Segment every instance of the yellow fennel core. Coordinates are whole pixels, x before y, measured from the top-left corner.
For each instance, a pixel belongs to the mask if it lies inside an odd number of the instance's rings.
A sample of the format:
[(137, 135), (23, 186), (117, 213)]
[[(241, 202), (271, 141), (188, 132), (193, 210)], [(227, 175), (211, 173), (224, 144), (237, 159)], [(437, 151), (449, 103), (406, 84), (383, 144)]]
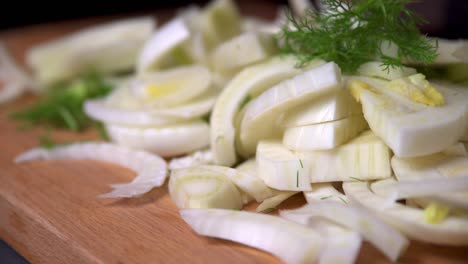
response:
[(170, 83), (166, 83), (150, 84), (146, 86), (146, 93), (149, 97), (154, 98), (165, 96), (173, 92), (178, 89), (179, 85), (177, 83), (171, 82)]
[(347, 83), (347, 88), (350, 92), (351, 94), (357, 102), (360, 102), (360, 98), (362, 91), (366, 90), (377, 94), (381, 93), (376, 90), (376, 89), (372, 87), (368, 84), (362, 81), (358, 80), (349, 80)]
[(433, 224), (437, 224), (442, 222), (448, 215), (450, 211), (449, 207), (438, 203), (432, 202), (425, 208), (424, 213), (424, 218), (427, 223)]
[(410, 76), (390, 81), (387, 87), (391, 90), (401, 95), (402, 95), (415, 102), (421, 103), (430, 106), (439, 106), (444, 104), (445, 100), (442, 94), (439, 93), (435, 87), (434, 87), (426, 80), (424, 75), (419, 73)]

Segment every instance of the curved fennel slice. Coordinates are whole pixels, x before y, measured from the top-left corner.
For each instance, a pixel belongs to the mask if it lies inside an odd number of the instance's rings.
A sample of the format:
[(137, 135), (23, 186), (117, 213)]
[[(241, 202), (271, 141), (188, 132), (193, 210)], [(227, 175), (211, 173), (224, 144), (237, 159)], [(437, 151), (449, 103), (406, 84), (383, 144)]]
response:
[(211, 50), (223, 42), (236, 36), (241, 33), (241, 23), (242, 17), (234, 1), (230, 0), (214, 0), (203, 10), (200, 15), (194, 23), (197, 28), (202, 34), (204, 43), (205, 43), (207, 50)]
[(139, 17), (128, 19), (120, 20), (91, 27), (85, 29), (58, 39), (35, 46), (28, 50), (26, 56), (26, 60), (29, 66), (33, 69), (38, 80), (45, 87), (56, 82), (63, 81), (73, 78), (91, 69), (104, 74), (120, 72), (129, 70), (134, 67), (138, 53), (155, 28), (155, 23), (152, 17)]
[(285, 218), (294, 221), (297, 215), (302, 223), (308, 224), (312, 222), (317, 218), (323, 218), (358, 232), (367, 240), (370, 242), (392, 261), (396, 261), (401, 254), (406, 250), (409, 242), (399, 231), (386, 224), (374, 215), (363, 208), (344, 204), (332, 201), (323, 201), (312, 204), (308, 204), (298, 209), (281, 211), (280, 215)]
[(326, 221), (314, 221), (311, 226), (319, 231), (325, 238), (324, 247), (321, 252), (319, 264), (326, 264), (330, 263), (339, 264), (350, 264), (355, 263), (356, 259), (358, 256), (362, 243), (362, 238), (359, 233), (339, 226)]
[(93, 119), (108, 123), (132, 126), (158, 126), (178, 123), (202, 117), (210, 112), (214, 105), (217, 97), (216, 95), (207, 94), (183, 105), (164, 108), (147, 107), (139, 105), (137, 99), (132, 99), (127, 88), (123, 87), (115, 91), (105, 99), (93, 99), (85, 101), (84, 106), (85, 113)]
[(168, 166), (170, 170), (180, 169), (193, 167), (203, 165), (208, 165), (213, 164), (213, 156), (211, 150), (207, 149), (203, 150), (199, 150), (184, 156), (171, 159)]
[(288, 111), (280, 118), (279, 123), (281, 127), (295, 127), (316, 124), (335, 121), (355, 115), (362, 114), (362, 107), (351, 95), (348, 91), (343, 89), (329, 95), (321, 97), (313, 101), (305, 103)]
[(16, 157), (14, 161), (18, 163), (40, 159), (47, 160), (76, 159), (88, 159), (113, 163), (130, 169), (134, 171), (138, 174), (131, 183), (115, 185), (114, 191), (100, 196), (106, 198), (131, 197), (141, 195), (149, 191), (155, 187), (161, 186), (164, 182), (167, 176), (167, 166), (165, 160), (158, 156), (141, 150), (137, 150), (108, 143), (88, 142), (90, 143), (78, 143), (70, 145), (59, 146), (52, 149), (36, 148), (28, 151)]
[(152, 68), (158, 68), (164, 66), (172, 50), (187, 40), (190, 36), (190, 32), (183, 18), (177, 17), (160, 27), (145, 43), (139, 55), (137, 65), (137, 72), (141, 73), (149, 70)]
[(330, 183), (315, 183), (317, 184), (312, 184), (312, 191), (309, 191), (303, 192), (305, 198), (308, 204), (312, 204), (323, 201), (329, 201), (342, 202), (346, 204), (347, 204), (347, 199), (345, 195), (340, 192)]
[(418, 197), (428, 201), (432, 201), (456, 207), (468, 209), (468, 202), (466, 198), (468, 197), (468, 159), (461, 143), (458, 143), (445, 151), (427, 156), (415, 158), (403, 158), (393, 157), (391, 162), (393, 170), (398, 180), (393, 186), (396, 198), (405, 198)]
[(286, 263), (314, 263), (319, 256), (323, 243), (322, 237), (314, 230), (305, 226), (285, 220), (275, 216), (248, 212), (216, 209), (183, 209), (180, 213), (185, 222), (190, 225), (195, 232), (200, 235), (225, 239), (233, 241), (266, 251), (279, 258)]
[(212, 84), (212, 75), (209, 69), (200, 65), (192, 65), (188, 66), (181, 66), (162, 71), (145, 74), (138, 77), (130, 85), (131, 92), (134, 96), (146, 104), (162, 107), (166, 107), (178, 105), (185, 103), (208, 91)]
[(368, 183), (362, 182), (347, 182), (343, 184), (343, 188), (348, 198), (354, 202), (358, 203), (378, 213), (378, 215), (382, 220), (396, 228), (409, 237), (413, 239), (436, 244), (449, 245), (468, 245), (468, 221), (466, 218), (451, 216), (447, 217), (444, 221), (438, 224), (430, 224), (425, 221), (424, 212), (422, 209), (409, 207), (399, 203), (395, 203), (382, 209), (382, 204), (386, 203), (387, 199), (373, 193), (369, 188)]
[(438, 56), (433, 64), (442, 64), (463, 63), (468, 63), (468, 41), (463, 39), (458, 40), (438, 39), (438, 46), (437, 50)]
[(296, 106), (323, 95), (333, 92), (342, 88), (341, 73), (339, 68), (334, 62), (329, 62), (306, 71), (290, 79), (284, 81), (272, 87), (253, 100), (247, 107), (246, 111), (242, 119), (240, 130), (240, 135), (241, 155), (247, 157), (254, 154), (258, 142), (263, 139), (268, 139), (273, 136), (275, 130), (275, 125), (279, 115), (292, 107)]
[(13, 100), (18, 97), (22, 95), (27, 88), (33, 88), (33, 82), (23, 69), (22, 69), (16, 64), (3, 43), (0, 41), (0, 104), (2, 104)]
[[(392, 149), (396, 156), (403, 157), (413, 157), (427, 155), (442, 151), (458, 141), (465, 132), (468, 120), (467, 115), (466, 95), (456, 89), (433, 84), (444, 98), (445, 103), (437, 106), (430, 106), (413, 101), (411, 95), (405, 96), (388, 89), (390, 82), (366, 77), (358, 77), (357, 81), (348, 82), (350, 88), (355, 90), (362, 104), (364, 116), (372, 130)], [(407, 91), (411, 93), (420, 88), (417, 84), (409, 84), (405, 81), (394, 83), (400, 85), (401, 92)], [(414, 96), (429, 100), (420, 93), (415, 92)]]
[(272, 36), (268, 36), (253, 32), (247, 32), (233, 38), (221, 44), (215, 49), (211, 55), (211, 63), (215, 71), (227, 74), (234, 72), (241, 68), (266, 59), (274, 52), (274, 40)]
[(113, 124), (106, 124), (105, 126), (110, 138), (119, 145), (150, 151), (155, 153), (164, 157), (168, 157), (180, 155), (192, 152), (207, 147), (209, 143), (209, 125), (205, 122), (201, 120), (195, 120), (182, 123), (169, 125), (161, 127), (136, 127), (124, 126)]
[(241, 209), (243, 205), (243, 201), (240, 192), (225, 173), (206, 169), (198, 167), (187, 168), (172, 170), (169, 181), (169, 194), (176, 205), (180, 208), (216, 208), (237, 209)]
[(213, 109), (210, 121), (211, 125), (210, 142), (216, 164), (230, 166), (235, 164), (237, 159), (236, 155), (234, 118), (239, 109), (246, 100), (257, 95), (272, 86), (283, 80), (298, 74), (301, 70), (295, 67), (296, 63), (295, 59), (291, 57), (276, 57), (263, 63), (245, 68), (232, 79), (221, 93)]
[(350, 116), (340, 120), (317, 124), (294, 127), (287, 128), (284, 133), (283, 138), (283, 144), (288, 148), (292, 150), (304, 151), (332, 149), (344, 143), (357, 136), (359, 133), (368, 128), (368, 125), (362, 114)]
[(207, 172), (218, 173), (224, 175), (229, 179), (241, 190), (245, 193), (252, 197), (258, 202), (264, 201), (266, 199), (271, 197), (276, 194), (269, 188), (265, 185), (261, 179), (252, 175), (244, 173), (238, 170), (231, 168), (222, 166), (210, 165), (202, 165), (192, 169), (195, 170), (200, 171), (200, 173)]
[(267, 199), (281, 193), (280, 191), (273, 189), (267, 186), (259, 176), (257, 168), (257, 163), (255, 159), (249, 159), (238, 165), (235, 169), (240, 173), (246, 176), (243, 177), (249, 177), (259, 179), (259, 181), (255, 180), (255, 184), (250, 184), (251, 193), (256, 194), (255, 197), (257, 202), (262, 202)]
[(283, 202), (294, 195), (298, 193), (299, 192), (291, 191), (282, 191), (277, 193), (276, 195), (271, 197), (264, 200), (263, 200), (261, 204), (257, 206), (256, 211), (257, 212), (266, 212), (270, 210), (274, 209)]
[(260, 141), (258, 145), (256, 157), (258, 173), (259, 177), (264, 181), (266, 185), (277, 190), (294, 191), (307, 191), (312, 190), (311, 188), (309, 174), (309, 160), (304, 158), (304, 155), (297, 154), (287, 149), (278, 141)]

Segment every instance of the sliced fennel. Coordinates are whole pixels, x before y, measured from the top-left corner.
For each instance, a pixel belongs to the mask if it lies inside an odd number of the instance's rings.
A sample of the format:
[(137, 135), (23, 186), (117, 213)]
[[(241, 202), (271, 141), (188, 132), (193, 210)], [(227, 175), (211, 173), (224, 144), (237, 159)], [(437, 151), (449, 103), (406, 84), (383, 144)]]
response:
[(450, 216), (441, 223), (436, 225), (427, 223), (424, 218), (424, 211), (418, 208), (409, 207), (395, 202), (391, 206), (383, 207), (381, 205), (386, 203), (387, 199), (372, 193), (368, 186), (368, 183), (362, 182), (347, 182), (343, 184), (343, 188), (348, 198), (354, 202), (358, 203), (378, 213), (378, 215), (383, 221), (396, 228), (411, 238), (422, 241), (436, 244), (451, 245), (468, 245), (468, 220), (465, 218)]
[(239, 212), (230, 210), (212, 209), (185, 209), (180, 212), (182, 217), (192, 228), (197, 234), (207, 236), (225, 239), (233, 241), (266, 251), (276, 256), (286, 263), (313, 263), (319, 257), (323, 242), (321, 236), (314, 230), (292, 222), (273, 216), (248, 212)]
[(461, 138), (467, 127), (467, 117), (466, 95), (458, 90), (433, 84), (445, 98), (446, 104), (435, 107), (427, 106), (413, 101), (406, 97), (387, 89), (388, 82), (371, 78), (359, 77), (359, 80), (355, 80), (347, 86), (355, 90), (354, 94), (358, 96), (363, 106), (363, 110), (364, 116), (370, 127), (393, 151), (398, 157), (411, 157), (427, 155), (441, 151), (449, 147)]
[[(211, 110), (216, 100), (216, 96), (208, 94), (183, 105), (165, 108), (153, 108), (138, 106), (136, 100), (132, 99), (130, 95), (125, 91), (115, 91), (107, 99), (101, 99), (87, 100), (84, 104), (84, 110), (87, 115), (96, 120), (108, 123), (132, 126), (156, 126), (173, 124), (202, 117), (208, 114)], [(121, 96), (114, 96), (115, 93), (121, 93), (126, 92)], [(118, 90), (127, 90), (125, 87)]]
[(153, 68), (159, 68), (167, 66), (170, 62), (170, 52), (183, 43), (190, 37), (190, 32), (183, 18), (177, 17), (165, 24), (159, 29), (147, 40), (139, 54), (137, 66), (137, 72), (141, 73), (148, 71)]
[(416, 69), (403, 66), (399, 67), (390, 67), (386, 68), (381, 62), (369, 62), (363, 64), (358, 68), (357, 73), (362, 76), (366, 76), (370, 77), (379, 78), (387, 80), (393, 80), (409, 76), (417, 73)]
[(243, 67), (266, 59), (274, 52), (274, 42), (273, 37), (260, 34), (261, 33), (247, 32), (249, 33), (244, 33), (221, 44), (215, 49), (211, 55), (211, 63), (215, 71), (226, 74), (230, 74), (237, 71)]
[(267, 186), (280, 190), (299, 191), (307, 191), (312, 190), (311, 188), (309, 174), (309, 160), (300, 155), (293, 152), (284, 147), (279, 141), (260, 141), (258, 145), (256, 157), (258, 173), (259, 177), (264, 181)]
[(331, 62), (316, 67), (306, 71), (288, 80), (282, 82), (265, 91), (250, 103), (247, 107), (241, 123), (240, 134), (240, 138), (241, 154), (246, 157), (254, 154), (258, 141), (272, 137), (275, 130), (274, 126), (279, 115), (288, 109), (301, 104), (325, 94), (333, 92), (342, 88), (341, 75), (340, 69), (335, 63)]
[[(280, 216), (293, 221), (298, 220), (302, 223), (307, 224), (314, 221), (314, 218), (323, 218), (356, 231), (360, 233), (365, 239), (369, 241), (392, 261), (396, 261), (400, 255), (404, 252), (410, 242), (398, 231), (394, 229), (363, 208), (346, 205), (336, 202), (328, 202), (324, 201), (319, 203), (309, 204), (294, 210), (284, 210), (280, 212)], [(299, 216), (301, 219), (297, 219), (295, 215)]]
[(199, 65), (191, 65), (178, 67), (167, 70), (144, 75), (139, 77), (130, 84), (130, 88), (134, 96), (141, 100), (146, 104), (154, 105), (160, 107), (165, 107), (179, 105), (187, 102), (208, 91), (212, 84), (212, 74), (206, 67)]
[(127, 184), (123, 184), (115, 185), (114, 191), (100, 196), (106, 198), (131, 197), (141, 195), (149, 191), (155, 187), (161, 186), (164, 182), (167, 176), (167, 166), (165, 161), (159, 156), (140, 150), (136, 150), (108, 143), (99, 143), (78, 143), (70, 145), (60, 146), (49, 150), (41, 148), (36, 148), (28, 151), (16, 157), (15, 162), (19, 163), (38, 159), (49, 160), (74, 159), (89, 159), (113, 163), (130, 169), (134, 171), (139, 175), (131, 182)]
[(354, 115), (361, 114), (362, 112), (362, 108), (360, 104), (356, 102), (347, 90), (340, 90), (335, 93), (325, 96), (299, 106), (288, 111), (283, 115), (279, 122), (280, 126), (285, 127), (295, 127), (321, 123), (335, 121)]
[(318, 182), (341, 181), (361, 181), (387, 178), (391, 176), (391, 172), (390, 162), (391, 154), (389, 149), (380, 138), (375, 135), (372, 131), (366, 131), (351, 141), (337, 148), (326, 151), (320, 151), (300, 152), (306, 155), (310, 165), (310, 182), (314, 183)]
[(321, 252), (321, 254), (318, 264), (325, 264), (332, 263), (337, 264), (350, 264), (355, 263), (356, 259), (358, 256), (362, 242), (362, 238), (359, 233), (339, 226), (326, 221), (319, 221), (321, 220), (312, 222), (312, 227), (319, 231), (325, 238), (325, 245)]
[(438, 56), (433, 64), (442, 64), (463, 63), (468, 63), (468, 41), (463, 39), (458, 40), (438, 39), (438, 48), (437, 50)]
[(269, 188), (259, 177), (257, 168), (257, 164), (255, 159), (249, 159), (238, 165), (236, 168), (237, 172), (247, 176), (243, 176), (246, 177), (257, 178), (261, 180), (255, 183), (250, 185), (251, 193), (259, 193), (265, 195), (260, 196), (256, 195), (256, 202), (263, 202), (264, 200), (274, 196), (280, 193), (280, 192), (274, 189)]
[(266, 199), (271, 197), (277, 194), (265, 185), (262, 180), (254, 175), (242, 173), (242, 172), (228, 167), (211, 165), (203, 165), (192, 169), (199, 171), (201, 173), (205, 172), (216, 173), (224, 175), (228, 178), (241, 190), (247, 194), (252, 197), (258, 202), (264, 201)]
[(323, 201), (329, 201), (342, 202), (346, 204), (347, 204), (347, 199), (345, 195), (340, 192), (330, 183), (318, 183), (316, 184), (312, 184), (312, 191), (303, 192), (305, 198), (307, 202), (307, 203), (312, 204)]
[(176, 205), (180, 208), (215, 208), (238, 209), (242, 209), (243, 203), (240, 192), (228, 177), (223, 173), (210, 170), (202, 169), (198, 167), (172, 170), (171, 173), (169, 183), (169, 194)]
[(274, 196), (266, 199), (262, 201), (262, 203), (256, 208), (256, 212), (265, 212), (269, 210), (274, 209), (283, 202), (289, 198), (297, 193), (298, 192), (285, 191), (284, 192), (280, 192)]
[(120, 145), (150, 151), (164, 157), (168, 157), (180, 155), (192, 152), (196, 150), (206, 148), (209, 144), (209, 125), (205, 122), (201, 120), (195, 120), (182, 123), (169, 125), (162, 127), (134, 127), (111, 124), (105, 126), (111, 140)]
[(332, 149), (344, 143), (357, 136), (359, 133), (368, 128), (367, 122), (362, 115), (354, 115), (340, 120), (317, 124), (294, 127), (287, 128), (283, 136), (283, 143), (288, 149), (304, 151)]
[(230, 0), (213, 0), (201, 13), (196, 24), (202, 34), (204, 43), (209, 51), (221, 43), (241, 33), (241, 16), (234, 1)]
[(394, 199), (401, 198), (420, 197), (430, 201), (435, 201), (455, 207), (468, 208), (468, 203), (466, 198), (468, 197), (468, 159), (466, 155), (466, 151), (462, 148), (463, 144), (459, 143), (442, 152), (423, 157), (413, 158), (404, 158), (392, 157), (392, 167), (395, 174), (399, 181), (396, 185), (392, 186), (395, 190), (397, 197)]
[(301, 70), (295, 67), (296, 63), (294, 59), (290, 57), (276, 57), (264, 63), (248, 67), (243, 70), (232, 79), (221, 93), (214, 107), (211, 117), (211, 138), (210, 143), (216, 165), (217, 164), (230, 166), (235, 164), (237, 159), (236, 155), (234, 118), (245, 98), (256, 96), (272, 86), (283, 80), (291, 77), (299, 73)]
[(24, 91), (28, 88), (33, 86), (32, 80), (30, 78), (14, 61), (7, 50), (4, 44), (0, 42), (0, 104), (8, 102), (22, 95)]
[(171, 170), (187, 168), (203, 165), (209, 165), (213, 163), (213, 156), (211, 150), (207, 149), (205, 150), (196, 151), (192, 153), (185, 156), (180, 157), (171, 159), (169, 163), (169, 169)]
[(70, 79), (79, 75), (87, 71), (92, 70), (103, 73), (111, 73), (129, 70), (136, 64), (138, 53), (143, 46), (145, 41), (149, 38), (155, 26), (153, 19), (149, 17), (142, 17), (118, 21), (91, 27), (59, 39), (36, 46), (27, 51), (26, 60), (30, 67), (34, 70), (37, 80), (42, 84), (46, 86), (53, 83)]

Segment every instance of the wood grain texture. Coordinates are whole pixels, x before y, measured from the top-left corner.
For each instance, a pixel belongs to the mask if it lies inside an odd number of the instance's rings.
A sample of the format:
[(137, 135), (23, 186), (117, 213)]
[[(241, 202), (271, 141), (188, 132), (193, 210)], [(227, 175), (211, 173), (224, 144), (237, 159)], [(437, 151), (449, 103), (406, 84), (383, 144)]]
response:
[[(0, 107), (0, 237), (33, 263), (280, 263), (277, 259), (266, 253), (230, 242), (197, 236), (190, 229), (181, 219), (167, 192), (167, 185), (155, 190), (140, 198), (105, 200), (95, 196), (110, 191), (109, 184), (129, 181), (135, 176), (131, 171), (114, 165), (91, 161), (38, 161), (17, 165), (12, 162), (13, 158), (21, 152), (38, 145), (38, 135), (44, 133), (44, 129), (38, 128), (22, 132), (7, 116), (20, 106), (31, 103), (36, 98), (27, 96), (16, 102)], [(7, 45), (19, 60), (23, 59), (24, 50), (42, 41), (108, 18), (100, 18), (52, 25), (43, 25), (0, 34), (0, 38), (6, 41)], [(399, 262), (403, 263), (466, 263), (468, 259), (468, 248), (444, 247), (413, 242)], [(384, 256), (370, 245), (365, 242), (358, 258), (358, 263), (388, 263)], [(94, 130), (79, 134), (63, 131), (55, 131), (52, 136), (60, 142), (98, 138)], [(260, 14), (264, 17), (271, 17), (277, 7), (256, 5), (249, 2), (243, 2), (242, 9), (247, 14)], [(303, 204), (304, 200), (300, 195), (296, 195), (285, 203), (281, 208), (292, 208)], [(173, 14), (173, 9), (158, 12), (158, 17), (166, 19)], [(253, 209), (256, 204), (251, 204), (247, 209)]]

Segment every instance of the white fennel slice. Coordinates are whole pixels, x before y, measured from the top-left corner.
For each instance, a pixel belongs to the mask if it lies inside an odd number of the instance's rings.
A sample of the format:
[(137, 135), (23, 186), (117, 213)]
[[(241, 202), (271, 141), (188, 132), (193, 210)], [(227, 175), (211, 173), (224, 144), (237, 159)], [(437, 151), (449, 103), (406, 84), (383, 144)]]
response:
[(322, 151), (318, 151), (298, 152), (306, 157), (306, 160), (309, 166), (310, 183), (337, 181), (362, 181), (389, 178), (392, 173), (390, 164), (391, 152), (384, 142), (371, 131), (366, 131), (351, 141), (334, 149)]
[(211, 55), (211, 63), (215, 71), (227, 74), (233, 73), (246, 66), (267, 59), (273, 52), (275, 48), (274, 45), (274, 41), (272, 36), (264, 35), (253, 32), (248, 32), (235, 37), (221, 44), (215, 49)]
[[(256, 202), (262, 202), (267, 199), (276, 195), (280, 192), (267, 186), (259, 176), (257, 168), (257, 164), (255, 159), (249, 159), (236, 166), (236, 170), (240, 173), (249, 176), (247, 177), (256, 178), (260, 180), (258, 181), (255, 180), (256, 184), (251, 184), (252, 192), (253, 193), (263, 194), (261, 195), (256, 195)], [(247, 199), (248, 201), (244, 203), (250, 202), (253, 198)]]
[(180, 169), (198, 166), (203, 165), (208, 165), (213, 164), (213, 156), (211, 150), (207, 149), (203, 150), (199, 150), (184, 156), (171, 159), (169, 163), (169, 169), (171, 170)]
[(239, 190), (233, 183), (225, 173), (206, 169), (199, 167), (188, 168), (172, 170), (169, 181), (169, 193), (174, 203), (180, 208), (214, 208), (237, 209), (241, 209), (243, 205), (243, 201)]
[(139, 196), (149, 191), (155, 187), (161, 186), (164, 182), (167, 176), (167, 166), (165, 160), (158, 156), (148, 152), (129, 148), (108, 143), (103, 143), (91, 142), (89, 143), (78, 143), (70, 145), (60, 146), (50, 149), (36, 148), (26, 152), (16, 157), (15, 162), (19, 163), (36, 160), (88, 159), (112, 163), (132, 170), (137, 173), (137, 177), (131, 182), (127, 184), (121, 184), (115, 185), (114, 191), (99, 196), (105, 198), (114, 198)]
[(299, 192), (289, 191), (282, 191), (275, 195), (262, 201), (262, 203), (256, 208), (256, 212), (265, 212), (275, 208), (292, 196), (298, 193)]
[(201, 120), (195, 120), (182, 123), (174, 124), (161, 127), (136, 127), (124, 126), (113, 124), (106, 124), (105, 127), (112, 141), (124, 146), (150, 151), (164, 157), (170, 157), (189, 153), (209, 146), (209, 125), (205, 122)]
[(468, 41), (463, 39), (458, 40), (438, 39), (438, 46), (437, 51), (438, 55), (436, 59), (433, 63), (436, 64), (443, 64), (464, 63), (468, 63)]
[(230, 0), (214, 0), (204, 9), (193, 24), (202, 35), (207, 50), (212, 50), (221, 43), (238, 35), (241, 33), (241, 25), (242, 17), (234, 1)]
[(434, 201), (456, 207), (468, 209), (468, 173), (468, 158), (462, 144), (458, 143), (445, 151), (427, 156), (415, 158), (403, 158), (393, 157), (391, 162), (394, 173), (398, 180), (393, 186), (395, 199), (404, 198), (419, 197), (429, 201)]
[(299, 221), (300, 223), (307, 224), (311, 223), (317, 218), (324, 218), (327, 220), (343, 226), (361, 234), (365, 240), (370, 242), (392, 261), (396, 261), (401, 254), (405, 251), (409, 243), (406, 237), (402, 235), (399, 231), (388, 225), (374, 215), (366, 209), (357, 206), (353, 206), (331, 201), (323, 201), (316, 203), (306, 205), (298, 209), (290, 210), (284, 210), (280, 212), (281, 216), (287, 219)]
[(159, 107), (167, 107), (179, 105), (188, 102), (197, 97), (207, 92), (211, 86), (213, 77), (209, 69), (201, 65), (192, 65), (188, 66), (181, 66), (162, 71), (145, 74), (140, 76), (130, 83), (130, 87), (132, 94), (146, 104), (153, 105)]
[(312, 204), (323, 201), (331, 201), (347, 203), (347, 199), (345, 195), (340, 192), (330, 183), (314, 183), (316, 184), (312, 184), (312, 191), (309, 191), (303, 192), (305, 198), (307, 202), (307, 203)]
[(311, 188), (309, 176), (309, 161), (303, 155), (297, 154), (287, 149), (279, 141), (261, 141), (258, 145), (256, 157), (258, 173), (259, 177), (264, 181), (267, 186), (275, 189), (289, 191), (307, 191), (312, 190)]
[(285, 113), (278, 122), (281, 127), (295, 127), (316, 124), (340, 120), (344, 118), (362, 113), (362, 107), (351, 95), (348, 90), (340, 90), (335, 93), (328, 95), (306, 103), (290, 110)]
[(291, 108), (328, 93), (331, 93), (342, 88), (341, 71), (335, 63), (331, 62), (316, 67), (306, 71), (290, 79), (284, 81), (272, 87), (253, 100), (247, 107), (246, 111), (242, 119), (240, 130), (240, 137), (241, 155), (247, 157), (254, 154), (257, 144), (260, 140), (271, 138), (276, 130), (275, 125), (279, 115)]
[(373, 193), (369, 188), (368, 183), (364, 182), (347, 182), (343, 184), (343, 188), (347, 196), (350, 200), (363, 206), (377, 213), (380, 218), (387, 223), (400, 231), (412, 239), (436, 244), (447, 245), (455, 245), (459, 246), (468, 244), (468, 220), (464, 218), (452, 216), (448, 216), (444, 221), (438, 224), (431, 224), (425, 221), (423, 209), (410, 207), (398, 203), (394, 203), (390, 206), (383, 207), (382, 204), (386, 203), (387, 199)]
[(210, 165), (203, 165), (192, 169), (195, 170), (199, 170), (202, 172), (206, 171), (207, 172), (219, 173), (224, 175), (230, 179), (237, 187), (245, 193), (252, 197), (258, 202), (264, 201), (266, 199), (272, 197), (275, 193), (269, 188), (265, 185), (261, 179), (252, 175), (244, 173), (238, 170), (231, 168), (222, 166)]
[(88, 28), (55, 40), (33, 47), (27, 51), (26, 58), (27, 63), (34, 71), (37, 79), (45, 87), (51, 84), (73, 78), (90, 70), (92, 70), (105, 74), (126, 71), (132, 69), (136, 64), (138, 53), (155, 28), (155, 23), (152, 17), (139, 17), (112, 22)]
[(317, 231), (299, 224), (293, 223), (284, 219), (269, 215), (248, 212), (216, 209), (184, 209), (180, 213), (185, 222), (189, 224), (196, 233), (200, 235), (230, 240), (236, 242), (266, 251), (279, 258), (286, 263), (314, 263), (320, 255), (320, 251), (323, 246), (323, 240)]
[(295, 67), (296, 61), (291, 57), (282, 58), (276, 57), (264, 63), (248, 67), (236, 75), (227, 85), (220, 95), (213, 109), (210, 121), (211, 125), (210, 142), (216, 164), (231, 166), (235, 164), (237, 159), (236, 155), (235, 138), (236, 133), (234, 125), (234, 118), (242, 104), (246, 99), (255, 96), (283, 80), (298, 74), (301, 70)]
[[(131, 126), (158, 126), (178, 123), (202, 117), (208, 114), (214, 106), (216, 99), (216, 95), (207, 94), (183, 105), (164, 108), (145, 107), (139, 106), (135, 100), (119, 95), (120, 99), (112, 95), (104, 99), (91, 99), (84, 102), (84, 110), (87, 115), (96, 120), (107, 123), (117, 124)], [(120, 91), (114, 91), (113, 93), (120, 93)], [(125, 87), (118, 90), (126, 89)], [(129, 96), (127, 92), (123, 91)]]
[(149, 70), (152, 68), (159, 68), (163, 66), (167, 57), (173, 49), (180, 45), (190, 37), (190, 32), (183, 18), (177, 17), (160, 27), (145, 43), (142, 50), (140, 52), (137, 65), (137, 72), (141, 73)]
[(23, 69), (22, 69), (16, 64), (11, 56), (2, 42), (0, 42), (0, 104), (2, 104), (13, 100), (20, 96), (25, 92), (27, 88), (33, 88), (33, 82)]
[(466, 130), (468, 121), (467, 114), (468, 105), (466, 103), (466, 94), (458, 90), (433, 84), (445, 99), (445, 103), (435, 107), (417, 103), (386, 88), (389, 82), (370, 78), (360, 77), (358, 78), (369, 85), (360, 91), (360, 100), (362, 104), (364, 116), (372, 130), (392, 149), (396, 156), (403, 157), (414, 157), (427, 155), (442, 151), (458, 141), (462, 136)]
[(287, 128), (284, 133), (283, 138), (283, 144), (289, 149), (302, 151), (323, 150), (332, 149), (344, 143), (357, 136), (359, 133), (368, 128), (368, 125), (362, 114), (347, 117), (340, 120), (317, 124), (294, 127)]

